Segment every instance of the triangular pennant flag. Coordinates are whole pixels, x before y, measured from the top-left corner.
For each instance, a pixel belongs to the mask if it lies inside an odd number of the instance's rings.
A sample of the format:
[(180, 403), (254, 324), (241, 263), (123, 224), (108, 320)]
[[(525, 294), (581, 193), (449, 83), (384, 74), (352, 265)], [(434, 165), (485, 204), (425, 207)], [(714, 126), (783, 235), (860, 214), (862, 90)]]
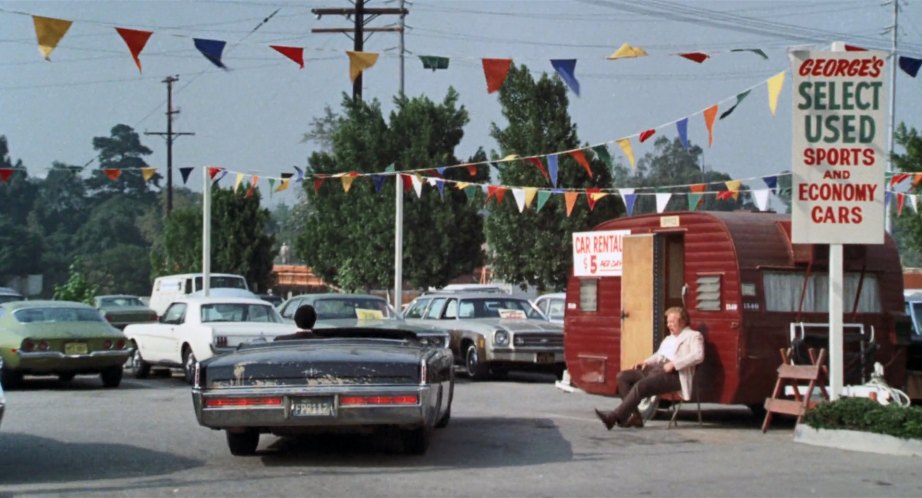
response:
[(525, 205), (525, 192), (520, 188), (512, 188), (512, 193), (517, 206), (520, 213), (524, 211)]
[(783, 87), (786, 72), (782, 71), (769, 79), (767, 82), (768, 96), (770, 109), (772, 116), (775, 116), (778, 99)]
[(366, 52), (346, 51), (350, 62), (350, 80), (354, 82), (355, 80), (361, 73), (375, 64), (380, 54), (372, 52)]
[(325, 182), (325, 178), (323, 177), (314, 177), (312, 184), (315, 192), (319, 192), (319, 190)]
[(142, 177), (143, 178), (145, 182), (151, 180), (156, 173), (156, 168), (152, 167), (145, 167), (141, 169)]
[(444, 176), (444, 172), (446, 171), (447, 167), (448, 166), (442, 166), (437, 168), (436, 169), (438, 173), (438, 174)]
[(15, 170), (12, 168), (0, 168), (0, 180), (1, 180), (5, 183), (7, 183), (11, 177)]
[(276, 192), (281, 192), (287, 190), (289, 187), (290, 182), (290, 178), (282, 178), (279, 187), (274, 190)]
[(482, 64), (486, 79), (488, 93), (493, 93), (499, 90), (504, 83), (510, 69), (512, 63), (512, 59), (489, 59), (483, 58)]
[(283, 55), (299, 65), (302, 70), (304, 68), (303, 47), (297, 47), (273, 45), (270, 45), (270, 47)]
[(634, 58), (648, 56), (647, 52), (641, 48), (632, 46), (625, 42), (620, 46), (618, 50), (606, 58), (612, 60), (627, 58)]
[(580, 86), (578, 81), (576, 80), (574, 72), (575, 72), (576, 59), (552, 59), (550, 61), (553, 67), (572, 91), (578, 96), (580, 95)]
[[(184, 186), (186, 184), (191, 173), (193, 169), (192, 167), (181, 167), (179, 169), (183, 182)], [(213, 178), (213, 175), (210, 176)]]
[(703, 194), (699, 193), (690, 193), (687, 195), (688, 199), (688, 206), (690, 211), (694, 211), (697, 210), (701, 202)]
[(719, 119), (722, 120), (730, 115), (745, 98), (750, 94), (751, 90), (747, 90), (736, 95), (736, 102), (729, 109), (725, 111), (720, 115)]
[(401, 174), (400, 173), (400, 177), (403, 184), (403, 188), (404, 192), (408, 192), (413, 189), (413, 179), (410, 177), (413, 175)]
[(732, 194), (732, 198), (735, 200), (739, 200), (739, 192), (741, 185), (741, 180), (729, 180), (724, 182), (727, 188)]
[(523, 158), (536, 166), (544, 177), (545, 179), (549, 179), (548, 172), (539, 158), (535, 156)]
[(220, 172), (224, 170), (224, 168), (211, 166), (207, 169), (210, 180), (211, 179), (214, 180), (216, 175)]
[(693, 184), (689, 185), (689, 188), (690, 192), (700, 193), (704, 193), (706, 188), (706, 184), (700, 183), (698, 184)]
[(676, 126), (679, 138), (685, 151), (688, 151), (688, 144), (687, 131), (688, 119), (687, 117), (680, 120), (676, 121)]
[(433, 56), (429, 56), (421, 55), (419, 57), (425, 69), (430, 69), (434, 71), (440, 69), (448, 69), (449, 65), (449, 57)]
[(633, 210), (636, 199), (636, 195), (634, 194), (635, 188), (618, 188), (619, 194), (625, 204), (626, 212), (628, 216), (632, 215)]
[(580, 164), (587, 173), (590, 178), (594, 176), (591, 167), (582, 150), (573, 150), (575, 151), (570, 151), (570, 155), (575, 159), (578, 164)]
[(885, 210), (890, 208), (893, 192), (889, 191), (885, 191)]
[(718, 105), (716, 104), (710, 107), (709, 107), (703, 111), (703, 115), (708, 132), (708, 141), (710, 147), (712, 145), (713, 137), (713, 127), (716, 117), (718, 110)]
[(477, 166), (473, 164), (470, 164), (466, 166), (469, 176), (474, 177), (476, 176), (478, 172), (477, 170)]
[(119, 168), (107, 168), (103, 170), (104, 174), (111, 180), (113, 181), (117, 180), (120, 176), (123, 171)]
[(890, 180), (890, 187), (892, 188), (909, 178), (911, 176), (907, 173), (899, 173), (893, 175)]
[(237, 173), (236, 176), (234, 185), (233, 190), (236, 194), (244, 178), (244, 174), (242, 173)]
[(485, 203), (489, 201), (491, 197), (496, 197), (496, 204), (502, 204), (503, 198), (508, 188), (500, 186), (493, 185), (489, 185), (487, 188), (487, 192), (488, 194)]
[(246, 192), (244, 198), (248, 198), (252, 197), (258, 184), (259, 176), (253, 176), (252, 181), (249, 186)]
[(761, 49), (755, 48), (757, 49), (753, 49), (749, 48), (751, 49), (731, 49), (731, 52), (739, 52), (746, 51), (754, 53), (760, 56), (765, 60), (769, 59), (769, 58), (765, 52)]
[(530, 207), (538, 191), (538, 189), (534, 187), (523, 187), (524, 194), (524, 198), (525, 208)]
[(914, 194), (907, 194), (908, 197), (910, 202), (909, 204), (912, 209), (914, 213), (918, 214), (918, 206), (917, 204), (918, 200), (918, 196)]
[(648, 129), (640, 133), (639, 138), (639, 142), (642, 143), (649, 139), (651, 137), (656, 133), (655, 129)]
[(537, 200), (536, 211), (540, 211), (546, 203), (551, 196), (551, 192), (544, 190), (539, 190), (537, 196)]
[(679, 53), (678, 55), (682, 57), (700, 64), (702, 63), (710, 57), (708, 54), (701, 52), (691, 52), (689, 53)]
[(221, 60), (223, 50), (227, 42), (219, 40), (203, 39), (193, 38), (195, 47), (200, 51), (200, 53), (216, 66), (223, 69), (227, 69)]
[(577, 199), (579, 195), (579, 192), (571, 191), (564, 192), (566, 214), (569, 218), (575, 205)]
[(913, 58), (905, 56), (900, 56), (898, 62), (899, 66), (903, 71), (909, 75), (914, 78), (917, 76), (919, 70), (922, 65), (922, 59)]
[(912, 184), (912, 188), (918, 188), (921, 183), (922, 185), (922, 173), (914, 173), (913, 176)]
[(341, 182), (344, 192), (349, 192), (354, 181), (356, 177), (352, 175), (345, 175), (340, 177)]
[(470, 185), (463, 189), (469, 203), (470, 202), (476, 200), (478, 189), (476, 186)]
[(471, 185), (467, 182), (456, 182), (455, 184), (455, 188), (459, 190), (463, 190), (469, 185)]
[(440, 198), (444, 200), (444, 187), (445, 183), (443, 180), (437, 179), (436, 180), (436, 185), (435, 185), (439, 193), (440, 197)]
[(212, 186), (218, 186), (219, 182), (229, 173), (226, 169), (220, 168), (217, 173), (215, 177), (212, 178)]
[(628, 138), (618, 140), (617, 143), (627, 158), (630, 166), (632, 170), (636, 168), (634, 155), (632, 150), (632, 146)]
[(293, 166), (296, 172), (296, 182), (303, 182), (304, 178), (304, 173), (299, 167), (295, 166)]
[(655, 196), (656, 205), (657, 213), (663, 213), (665, 210), (672, 195), (671, 193), (656, 193)]
[(380, 193), (383, 187), (383, 184), (386, 178), (382, 175), (372, 175), (372, 180), (374, 188), (376, 193)]
[(268, 178), (267, 180), (269, 184), (270, 188), (270, 196), (274, 189), (275, 183), (275, 179), (273, 178)]
[(141, 63), (138, 56), (145, 46), (150, 37), (153, 33), (149, 31), (145, 31), (116, 27), (116, 30), (127, 45), (140, 73), (142, 69)]
[(604, 195), (598, 195), (601, 194), (601, 189), (597, 187), (591, 187), (585, 189), (587, 201), (590, 211), (594, 209), (596, 203), (599, 198), (604, 197)]
[(73, 21), (32, 15), (38, 44), (38, 49), (43, 58), (50, 61), (50, 55), (57, 45), (67, 32)]
[(595, 153), (597, 158), (605, 163), (608, 168), (612, 169), (614, 165), (613, 163), (613, 159), (608, 149), (607, 145), (604, 144), (593, 147), (592, 149)]
[(768, 208), (771, 191), (770, 189), (761, 189), (757, 190), (752, 191), (753, 200), (757, 208), (761, 211), (766, 211)]
[(418, 175), (414, 174), (409, 176), (412, 183), (412, 186), (415, 191), (417, 195), (417, 198), (421, 198), (422, 186), (423, 186), (422, 177)]
[(863, 52), (868, 50), (866, 48), (848, 44), (845, 44), (844, 47), (846, 52)]
[(905, 201), (905, 195), (902, 193), (897, 193), (897, 216), (901, 216), (904, 207)]
[(283, 179), (290, 179), (294, 174), (290, 172), (282, 172), (281, 174), (280, 172), (280, 177)]
[(547, 156), (549, 173), (549, 179), (552, 185), (552, 186), (556, 187), (558, 178), (559, 167), (557, 154), (551, 154)]
[(774, 192), (777, 188), (777, 180), (778, 182), (777, 176), (765, 176), (767, 177), (762, 177), (762, 179), (767, 186)]

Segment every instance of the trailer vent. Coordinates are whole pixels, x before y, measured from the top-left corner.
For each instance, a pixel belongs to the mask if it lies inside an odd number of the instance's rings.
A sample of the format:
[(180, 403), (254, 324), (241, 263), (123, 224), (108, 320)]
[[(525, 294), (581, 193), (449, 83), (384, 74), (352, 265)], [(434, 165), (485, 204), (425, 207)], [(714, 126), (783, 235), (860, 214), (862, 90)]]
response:
[(721, 307), (720, 295), (721, 295), (721, 275), (707, 275), (705, 276), (698, 276), (696, 283), (697, 284), (696, 295), (697, 300), (696, 307), (697, 311), (720, 311)]

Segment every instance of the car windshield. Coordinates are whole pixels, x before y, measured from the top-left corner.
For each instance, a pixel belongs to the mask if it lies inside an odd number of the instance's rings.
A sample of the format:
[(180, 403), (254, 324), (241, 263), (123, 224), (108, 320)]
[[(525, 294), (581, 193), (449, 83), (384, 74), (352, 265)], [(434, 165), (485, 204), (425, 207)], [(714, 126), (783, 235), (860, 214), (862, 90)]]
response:
[(523, 312), (527, 319), (547, 320), (528, 300), (496, 296), (498, 297), (469, 298), (461, 300), (458, 309), (458, 317), (462, 319), (467, 318), (499, 318), (501, 315), (501, 311)]
[[(247, 289), (246, 282), (242, 277), (236, 276), (210, 276), (210, 288), (226, 288)], [(195, 278), (196, 289), (203, 289), (203, 277), (199, 276)]]
[(28, 308), (16, 310), (13, 315), (16, 320), (21, 323), (38, 323), (61, 322), (99, 322), (104, 320), (99, 313), (93, 309), (58, 307), (50, 307), (48, 308)]
[(313, 304), (318, 319), (375, 318), (390, 318), (393, 316), (386, 301), (382, 299), (355, 297), (349, 297), (347, 298), (332, 298), (316, 300)]
[[(912, 301), (907, 303), (909, 312), (912, 317), (912, 321), (915, 326), (914, 328), (922, 325), (922, 301)], [(914, 331), (915, 335), (922, 336), (922, 331), (916, 328)]]
[(236, 303), (216, 303), (212, 304), (203, 304), (201, 310), (201, 320), (203, 323), (214, 322), (266, 322), (281, 323), (281, 319), (276, 311), (270, 304)]
[(119, 307), (140, 306), (144, 306), (143, 302), (138, 297), (121, 296), (115, 297), (100, 298), (99, 307)]

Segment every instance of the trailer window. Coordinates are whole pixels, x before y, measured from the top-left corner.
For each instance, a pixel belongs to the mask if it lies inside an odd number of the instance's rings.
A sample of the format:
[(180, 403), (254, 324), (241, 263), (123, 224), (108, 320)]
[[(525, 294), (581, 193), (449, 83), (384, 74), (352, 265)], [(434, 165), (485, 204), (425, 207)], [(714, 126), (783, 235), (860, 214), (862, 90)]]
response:
[[(812, 274), (804, 281), (804, 273), (766, 271), (763, 275), (766, 311), (805, 312), (828, 312), (828, 274)], [(861, 288), (856, 311), (860, 313), (881, 312), (881, 306), (877, 276), (873, 274), (865, 274), (862, 282), (860, 273), (845, 273), (844, 278), (844, 288), (845, 294), (843, 310), (847, 313), (852, 312), (860, 282)], [(804, 295), (802, 310), (800, 306), (802, 290)]]
[(721, 311), (721, 275), (699, 275), (696, 280), (697, 289), (696, 290), (696, 310), (701, 311)]
[(588, 279), (586, 280), (580, 280), (580, 292), (579, 296), (580, 310), (584, 312), (596, 312), (598, 307), (598, 279)]

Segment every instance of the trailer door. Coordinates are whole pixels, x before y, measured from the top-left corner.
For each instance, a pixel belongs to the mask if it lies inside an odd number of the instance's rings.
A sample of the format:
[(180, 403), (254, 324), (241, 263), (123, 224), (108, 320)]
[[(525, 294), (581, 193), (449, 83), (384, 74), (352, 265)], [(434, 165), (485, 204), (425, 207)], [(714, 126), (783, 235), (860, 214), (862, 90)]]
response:
[(662, 306), (661, 280), (662, 272), (656, 269), (663, 267), (657, 263), (657, 258), (661, 256), (661, 250), (657, 250), (658, 245), (656, 236), (652, 234), (641, 234), (623, 237), (623, 269), (621, 285), (621, 352), (620, 365), (621, 369), (627, 369), (647, 358), (655, 351), (655, 332), (658, 327), (657, 317), (661, 315), (659, 310)]

